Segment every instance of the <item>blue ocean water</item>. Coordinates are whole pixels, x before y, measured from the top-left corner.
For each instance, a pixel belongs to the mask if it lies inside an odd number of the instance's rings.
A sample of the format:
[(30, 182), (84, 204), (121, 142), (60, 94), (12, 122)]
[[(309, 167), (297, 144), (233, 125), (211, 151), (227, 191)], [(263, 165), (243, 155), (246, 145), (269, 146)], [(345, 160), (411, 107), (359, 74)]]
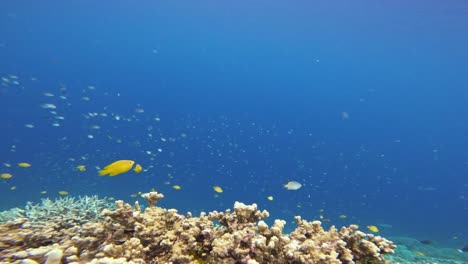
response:
[[(137, 199), (131, 196), (154, 188), (167, 196), (159, 205), (194, 212), (231, 209), (234, 202), (255, 203), (270, 212), (269, 223), (278, 218), (287, 220), (290, 231), (295, 214), (310, 219), (323, 219), (325, 225), (377, 225), (384, 236), (405, 236), (436, 241), (440, 245), (457, 248), (468, 244), (468, 86), (468, 3), (464, 1), (263, 1), (238, 2), (217, 1), (9, 1), (0, 3), (0, 102), (1, 108), (0, 173), (10, 173), (14, 177), (0, 182), (0, 211), (46, 197), (59, 197), (58, 191), (66, 191), (72, 196), (96, 194), (132, 202)], [(131, 159), (142, 165), (145, 170), (138, 174), (130, 172), (114, 177), (99, 177), (98, 169), (119, 159)], [(289, 180), (302, 183), (300, 190), (288, 191), (283, 187)], [(18, 168), (18, 162), (30, 162), (31, 168)], [(224, 193), (215, 193), (213, 186), (221, 186)], [(81, 164), (87, 167), (81, 172), (75, 168)], [(43, 108), (50, 103), (56, 108)]]

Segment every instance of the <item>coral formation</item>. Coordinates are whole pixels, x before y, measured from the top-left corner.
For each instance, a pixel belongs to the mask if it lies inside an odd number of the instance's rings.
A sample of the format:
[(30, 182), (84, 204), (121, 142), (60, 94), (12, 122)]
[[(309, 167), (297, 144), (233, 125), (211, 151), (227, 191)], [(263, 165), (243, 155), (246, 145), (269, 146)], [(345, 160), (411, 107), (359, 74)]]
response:
[(33, 226), (30, 218), (20, 218), (9, 222), (0, 226), (0, 262), (19, 263), (175, 263), (334, 263), (384, 263), (384, 254), (393, 253), (395, 247), (393, 243), (381, 237), (359, 231), (355, 225), (338, 229), (332, 227), (326, 232), (319, 221), (308, 222), (296, 216), (297, 228), (290, 234), (283, 234), (285, 221), (277, 219), (270, 228), (262, 219), (268, 216), (268, 212), (258, 210), (256, 204), (248, 205), (236, 202), (233, 211), (202, 213), (196, 218), (190, 212), (185, 216), (180, 214), (174, 209), (165, 209), (154, 205), (164, 195), (154, 192), (143, 195), (149, 205), (143, 212), (137, 202), (134, 206), (117, 200), (115, 210), (104, 209), (101, 214), (104, 219), (94, 222), (88, 222), (57, 230), (52, 223), (44, 222), (42, 226)]
[(27, 218), (33, 226), (43, 226), (55, 222), (58, 228), (67, 228), (93, 221), (97, 221), (101, 218), (100, 214), (103, 209), (108, 208), (113, 208), (113, 204), (104, 199), (101, 199), (97, 196), (81, 196), (76, 199), (71, 197), (65, 197), (57, 199), (53, 201), (47, 198), (46, 199), (42, 199), (40, 204), (33, 204), (32, 202), (28, 202), (24, 209), (18, 208), (14, 208), (0, 213), (0, 224), (12, 220), (20, 218)]

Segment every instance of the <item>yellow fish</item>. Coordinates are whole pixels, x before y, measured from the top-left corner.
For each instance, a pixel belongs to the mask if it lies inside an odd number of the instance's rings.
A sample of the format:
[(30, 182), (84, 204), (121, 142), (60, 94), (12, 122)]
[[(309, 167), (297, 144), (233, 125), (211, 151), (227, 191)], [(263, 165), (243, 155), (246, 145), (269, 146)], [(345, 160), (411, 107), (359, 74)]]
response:
[(110, 176), (115, 176), (122, 173), (128, 172), (133, 166), (135, 162), (131, 160), (120, 160), (112, 163), (106, 166), (99, 172), (101, 176), (109, 175)]
[(268, 196), (267, 199), (271, 201), (273, 201), (274, 197), (273, 199), (273, 196)]
[(339, 216), (342, 220), (343, 219), (347, 218), (347, 216), (343, 214)]
[(416, 251), (415, 253), (419, 256), (423, 257), (426, 255), (424, 253), (420, 251)]
[(30, 163), (22, 162), (23, 163), (18, 163), (18, 166), (22, 168), (26, 168), (31, 167), (31, 164)]
[(9, 173), (2, 173), (1, 175), (0, 173), (0, 178), (3, 179), (8, 179), (12, 178), (12, 175)]
[(60, 191), (58, 192), (59, 194), (64, 196), (70, 194), (66, 191)]
[(176, 190), (180, 190), (181, 188), (181, 186), (177, 185), (173, 185), (172, 188)]
[(142, 170), (142, 166), (140, 164), (136, 164), (135, 169), (134, 167), (134, 171), (137, 173), (140, 173)]
[(223, 193), (223, 189), (219, 186), (214, 186), (213, 188), (215, 192), (219, 193)]
[(84, 165), (80, 165), (75, 168), (81, 172), (86, 171), (86, 167)]
[(371, 225), (367, 226), (367, 227), (370, 231), (375, 233), (379, 232), (378, 226), (377, 228), (375, 225)]

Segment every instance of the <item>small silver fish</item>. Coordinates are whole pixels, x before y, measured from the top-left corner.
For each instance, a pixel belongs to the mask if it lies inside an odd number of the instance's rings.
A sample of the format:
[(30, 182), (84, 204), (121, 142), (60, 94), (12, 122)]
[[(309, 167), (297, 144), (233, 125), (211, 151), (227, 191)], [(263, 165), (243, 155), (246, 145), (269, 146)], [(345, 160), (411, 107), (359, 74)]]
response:
[(284, 185), (284, 189), (285, 188), (288, 190), (297, 190), (301, 188), (302, 186), (302, 184), (298, 182), (295, 181), (292, 181), (288, 182), (288, 183)]

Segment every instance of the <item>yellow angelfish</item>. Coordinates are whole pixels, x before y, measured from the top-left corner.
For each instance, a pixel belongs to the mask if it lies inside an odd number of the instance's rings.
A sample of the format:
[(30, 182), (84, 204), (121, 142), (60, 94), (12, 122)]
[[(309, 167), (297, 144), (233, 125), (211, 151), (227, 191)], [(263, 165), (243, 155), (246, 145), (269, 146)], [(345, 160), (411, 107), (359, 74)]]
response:
[(110, 176), (115, 176), (129, 171), (133, 166), (135, 162), (131, 160), (118, 160), (106, 166), (99, 172), (101, 176), (109, 175)]
[(379, 230), (377, 226), (373, 225), (369, 225), (367, 227), (369, 231), (370, 229), (370, 231), (375, 233), (379, 232)]
[(0, 173), (0, 178), (3, 179), (8, 179), (12, 178), (12, 175), (9, 173), (2, 173), (1, 175)]
[(140, 164), (136, 164), (135, 169), (134, 167), (134, 171), (137, 173), (140, 173), (142, 170), (142, 166)]
[(22, 162), (20, 163), (18, 163), (18, 167), (25, 168), (31, 167), (31, 164), (30, 163)]
[(223, 189), (219, 186), (213, 186), (214, 191), (218, 193), (223, 193)]

